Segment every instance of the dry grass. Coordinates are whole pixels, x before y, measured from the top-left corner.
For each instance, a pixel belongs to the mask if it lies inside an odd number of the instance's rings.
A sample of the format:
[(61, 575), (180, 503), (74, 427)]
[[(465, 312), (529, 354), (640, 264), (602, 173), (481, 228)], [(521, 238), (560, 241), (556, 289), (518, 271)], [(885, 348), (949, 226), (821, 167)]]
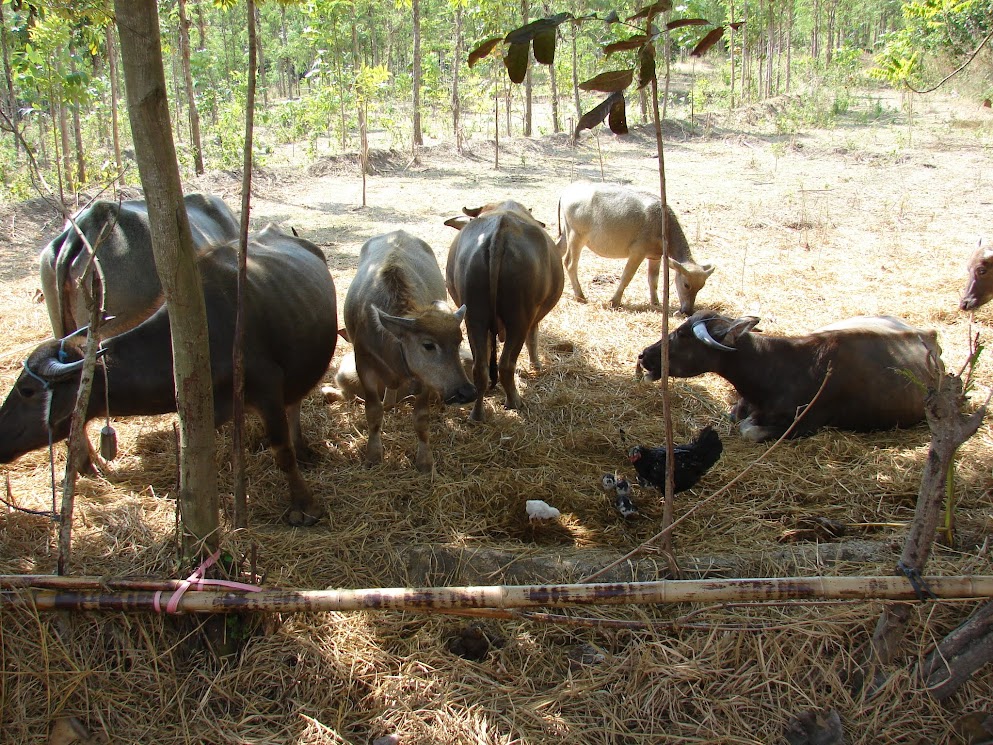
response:
[[(465, 620), (400, 613), (319, 614), (267, 619), (236, 659), (219, 662), (195, 646), (189, 619), (1, 614), (0, 742), (44, 742), (50, 722), (72, 715), (110, 742), (203, 743), (365, 743), (388, 732), (408, 743), (541, 743), (778, 742), (790, 717), (807, 708), (836, 707), (852, 743), (956, 742), (951, 728), (962, 713), (993, 707), (993, 674), (984, 671), (946, 706), (932, 703), (908, 669), (973, 606), (918, 607), (903, 660), (876, 697), (854, 696), (846, 684), (881, 610), (877, 604), (852, 604), (582, 609), (586, 617), (668, 622), (694, 612), (680, 631), (595, 630), (512, 621), (479, 622), (495, 643), (481, 662), (466, 660), (447, 650)], [(289, 529), (279, 522), (286, 488), (253, 423), (249, 436), (250, 531), (229, 541), (239, 550), (255, 542), (268, 585), (308, 588), (577, 579), (576, 566), (603, 564), (657, 533), (662, 513), (656, 492), (635, 490), (641, 517), (624, 521), (598, 488), (601, 473), (627, 467), (620, 428), (634, 441), (657, 445), (662, 437), (660, 388), (633, 379), (636, 352), (657, 339), (662, 316), (648, 306), (643, 272), (631, 283), (620, 311), (606, 307), (622, 265), (584, 253), (580, 274), (591, 303), (580, 306), (567, 291), (542, 328), (543, 372), (521, 371), (522, 411), (505, 412), (500, 390), (490, 395), (486, 423), (471, 426), (465, 409), (437, 410), (431, 432), (438, 470), (430, 479), (416, 473), (409, 406), (387, 413), (384, 427), (385, 463), (364, 469), (365, 423), (361, 406), (308, 399), (303, 410), (306, 433), (324, 457), (307, 475), (330, 515), (312, 530)], [(989, 341), (991, 312), (983, 308), (972, 326), (956, 309), (965, 260), (989, 219), (991, 115), (933, 102), (906, 147), (904, 125), (852, 127), (797, 136), (785, 150), (762, 128), (714, 128), (709, 137), (673, 139), (666, 154), (670, 194), (697, 258), (719, 266), (698, 301), (725, 312), (760, 315), (767, 333), (798, 333), (858, 313), (887, 313), (938, 330), (947, 366), (959, 369), (972, 331)], [(889, 573), (913, 508), (929, 432), (920, 428), (865, 436), (828, 431), (781, 448), (723, 497), (703, 505), (675, 533), (677, 554), (688, 568), (704, 556), (723, 572), (754, 575)], [(370, 180), (370, 208), (357, 212), (357, 178), (274, 170), (253, 210), (255, 221), (281, 220), (323, 245), (343, 299), (362, 240), (400, 225), (429, 241), (443, 263), (452, 234), (441, 222), (465, 207), (514, 195), (554, 229), (557, 194), (574, 177), (599, 177), (597, 147), (588, 139), (577, 149), (553, 139), (507, 143), (498, 173), (488, 166), (493, 147), (476, 141), (476, 157), (457, 157), (448, 147), (424, 154), (419, 163)], [(73, 572), (175, 576), (173, 417), (117, 420), (121, 453), (104, 478), (79, 481)], [(987, 423), (962, 451), (958, 473), (959, 546), (935, 551), (929, 572), (990, 574), (992, 431)], [(727, 383), (710, 376), (672, 383), (677, 440), (713, 423), (725, 441), (725, 454), (698, 487), (677, 497), (677, 516), (741, 472), (763, 449), (741, 441), (723, 415), (732, 397)], [(44, 306), (34, 303), (33, 255), (50, 232), (12, 232), (0, 310), (0, 382), (8, 388), (32, 344), (45, 336)], [(0, 513), (0, 573), (52, 572), (54, 527), (42, 516)], [(849, 540), (870, 546), (861, 560), (826, 561), (824, 552), (790, 549), (777, 539), (811, 515), (849, 523)], [(650, 137), (636, 131), (629, 139), (599, 138), (609, 178), (652, 189), (657, 179)], [(44, 510), (51, 502), (47, 451), (36, 451), (7, 468), (18, 504)], [(563, 511), (558, 524), (531, 525), (523, 508), (526, 499), (543, 499)], [(218, 441), (217, 465), (223, 495), (230, 491), (230, 442), (226, 428)], [(190, 187), (214, 188), (235, 204), (226, 175)], [(993, 362), (986, 353), (977, 370), (981, 388), (993, 384)], [(948, 117), (979, 124), (948, 131)], [(424, 563), (425, 548), (447, 558)]]

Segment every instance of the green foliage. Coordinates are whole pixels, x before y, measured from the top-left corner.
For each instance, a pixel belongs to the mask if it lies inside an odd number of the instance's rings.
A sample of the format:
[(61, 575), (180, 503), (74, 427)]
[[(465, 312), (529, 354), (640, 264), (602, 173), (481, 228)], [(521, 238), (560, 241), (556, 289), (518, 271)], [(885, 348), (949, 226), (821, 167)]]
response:
[(954, 58), (964, 59), (993, 28), (993, 17), (988, 0), (905, 0), (902, 7), (904, 27), (886, 37), (883, 49), (875, 58), (875, 67), (869, 72), (873, 77), (897, 85), (918, 82), (922, 72), (921, 58), (926, 55), (944, 54)]

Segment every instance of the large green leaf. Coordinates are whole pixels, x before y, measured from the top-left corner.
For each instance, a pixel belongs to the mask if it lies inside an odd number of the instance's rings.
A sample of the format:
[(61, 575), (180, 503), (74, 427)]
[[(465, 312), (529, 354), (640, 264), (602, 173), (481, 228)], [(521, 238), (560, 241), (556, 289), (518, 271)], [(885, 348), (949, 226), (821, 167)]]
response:
[(508, 33), (504, 40), (509, 43), (514, 43), (529, 42), (538, 35), (553, 31), (562, 23), (573, 18), (572, 14), (567, 12), (563, 12), (553, 16), (535, 20)]
[(555, 28), (551, 28), (536, 34), (533, 40), (533, 51), (536, 62), (543, 64), (550, 65), (554, 63), (554, 59), (556, 42), (556, 36), (557, 32)]
[(647, 36), (643, 34), (638, 34), (616, 42), (607, 45), (603, 49), (605, 55), (609, 57), (612, 53), (637, 49), (644, 45), (648, 40)]
[(655, 49), (653, 44), (646, 44), (641, 49), (639, 53), (638, 68), (638, 90), (649, 84), (656, 77)]
[[(591, 129), (604, 121), (609, 115), (611, 119), (611, 130), (621, 134), (626, 133), (626, 116), (624, 110), (624, 95), (618, 91), (612, 93), (593, 109), (581, 116), (573, 134), (573, 139), (578, 138), (579, 132), (585, 129)], [(613, 126), (618, 123), (623, 127), (623, 132), (617, 132)], [(614, 109), (619, 103), (620, 109), (619, 116), (614, 114)]]
[(498, 36), (487, 39), (470, 52), (468, 59), (468, 66), (471, 68), (480, 60), (490, 55), (498, 44), (502, 43), (502, 38)]
[(672, 30), (683, 27), (698, 25), (710, 25), (709, 21), (705, 19), (693, 18), (695, 19), (680, 19), (672, 21), (666, 24), (667, 29)]
[(530, 43), (526, 41), (524, 42), (511, 43), (504, 58), (504, 63), (507, 69), (508, 75), (511, 81), (516, 84), (522, 83), (526, 77), (530, 51)]
[(626, 121), (626, 103), (623, 95), (618, 93), (616, 99), (611, 103), (608, 120), (608, 125), (611, 131), (618, 135), (627, 134), (629, 130)]
[(719, 27), (712, 30), (700, 40), (691, 52), (690, 56), (695, 57), (699, 57), (703, 55), (721, 39), (724, 33), (724, 27)]
[(578, 85), (579, 90), (606, 92), (608, 93), (620, 91), (627, 87), (632, 83), (634, 69), (628, 69), (626, 70), (620, 70), (604, 72)]
[(642, 8), (638, 12), (627, 19), (628, 22), (656, 15), (660, 13), (667, 12), (671, 10), (673, 6), (672, 0), (656, 0), (656, 2)]

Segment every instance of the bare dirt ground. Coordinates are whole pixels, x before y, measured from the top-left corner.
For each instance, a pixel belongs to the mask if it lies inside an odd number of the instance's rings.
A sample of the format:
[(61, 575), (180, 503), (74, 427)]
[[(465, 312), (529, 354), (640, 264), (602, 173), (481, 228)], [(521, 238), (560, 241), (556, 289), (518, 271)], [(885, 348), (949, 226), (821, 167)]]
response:
[[(852, 692), (848, 680), (879, 615), (879, 603), (749, 609), (733, 606), (687, 607), (582, 609), (580, 616), (683, 624), (679, 629), (647, 631), (550, 626), (521, 620), (483, 622), (492, 644), (480, 661), (466, 660), (449, 650), (465, 621), (417, 614), (307, 614), (272, 620), (236, 659), (220, 663), (187, 648), (171, 620), (3, 614), (2, 742), (44, 742), (50, 721), (71, 715), (110, 742), (225, 742), (364, 743), (393, 732), (405, 743), (539, 743), (780, 742), (787, 722), (803, 709), (836, 708), (850, 743), (953, 743), (963, 714), (993, 710), (993, 673), (983, 672), (947, 704), (934, 704), (912, 672), (913, 663), (975, 606), (923, 606), (915, 613), (904, 658), (876, 697)], [(633, 379), (635, 356), (659, 337), (662, 315), (649, 306), (643, 269), (628, 288), (622, 309), (606, 307), (623, 265), (584, 253), (579, 275), (591, 302), (579, 305), (568, 288), (542, 327), (543, 372), (535, 373), (521, 360), (522, 411), (505, 411), (500, 389), (488, 397), (487, 423), (471, 426), (463, 409), (436, 410), (431, 426), (438, 473), (424, 478), (413, 469), (414, 436), (408, 406), (389, 413), (384, 426), (385, 463), (364, 469), (365, 423), (361, 405), (306, 399), (303, 427), (323, 456), (305, 475), (328, 506), (328, 518), (309, 531), (281, 525), (285, 482), (260, 444), (249, 453), (250, 530), (234, 544), (256, 543), (267, 584), (305, 588), (575, 581), (658, 533), (660, 501), (653, 489), (635, 490), (640, 517), (624, 521), (598, 488), (601, 473), (628, 468), (620, 428), (632, 441), (658, 445), (662, 438), (660, 389)], [(697, 302), (725, 313), (760, 316), (766, 334), (796, 334), (854, 315), (889, 314), (938, 331), (946, 367), (959, 371), (973, 333), (989, 343), (993, 312), (983, 307), (972, 321), (956, 309), (967, 259), (979, 235), (991, 233), (993, 115), (948, 96), (918, 100), (912, 126), (894, 96), (875, 92), (835, 128), (779, 135), (771, 122), (783, 100), (755, 106), (731, 118), (713, 114), (702, 128), (666, 125), (668, 195), (698, 260), (718, 266)], [(703, 501), (763, 453), (724, 418), (733, 391), (717, 377), (672, 382), (677, 441), (712, 423), (725, 441), (725, 455), (697, 488), (677, 497), (676, 516), (703, 502), (675, 533), (677, 557), (687, 577), (891, 574), (914, 503), (929, 436), (927, 427), (864, 436), (829, 431), (782, 447), (715, 501)], [(575, 179), (605, 179), (655, 191), (659, 177), (652, 132), (637, 126), (628, 137), (584, 134), (576, 147), (563, 134), (501, 143), (500, 170), (493, 169), (493, 142), (472, 140), (463, 155), (443, 144), (420, 153), (379, 152), (363, 209), (361, 182), (350, 159), (326, 159), (308, 166), (271, 163), (256, 177), (252, 223), (291, 226), (325, 250), (341, 304), (365, 239), (401, 227), (429, 242), (443, 267), (454, 232), (442, 224), (462, 209), (509, 197), (524, 203), (557, 237), (557, 194)], [(116, 421), (122, 453), (101, 478), (80, 480), (73, 570), (75, 574), (173, 573), (174, 480), (172, 416)], [(0, 384), (9, 390), (29, 349), (47, 335), (44, 305), (35, 301), (37, 251), (60, 228), (36, 202), (0, 211)], [(957, 472), (959, 543), (937, 550), (929, 569), (942, 574), (991, 574), (993, 432), (988, 421), (963, 449)], [(0, 573), (52, 572), (55, 562), (51, 525), (45, 517), (0, 513)], [(6, 468), (17, 504), (42, 511), (50, 505), (48, 452), (36, 451)], [(809, 517), (829, 517), (849, 525), (844, 548), (780, 543), (783, 534)], [(239, 175), (214, 173), (186, 185), (238, 202)], [(525, 499), (544, 499), (564, 513), (553, 525), (531, 525), (524, 512)], [(665, 577), (665, 563), (651, 550), (623, 576)], [(230, 441), (226, 428), (219, 439), (218, 474), (229, 509)], [(976, 402), (993, 386), (993, 362), (985, 352), (977, 368)]]

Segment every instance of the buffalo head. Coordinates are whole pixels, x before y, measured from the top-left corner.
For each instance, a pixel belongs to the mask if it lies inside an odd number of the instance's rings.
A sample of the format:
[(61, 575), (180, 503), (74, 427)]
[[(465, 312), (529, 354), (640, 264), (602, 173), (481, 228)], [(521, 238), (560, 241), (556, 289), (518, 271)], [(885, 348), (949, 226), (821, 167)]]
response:
[(37, 347), (24, 363), (24, 368), (0, 409), (0, 462), (10, 462), (24, 454), (48, 444), (50, 435), (53, 442), (65, 439), (68, 435), (83, 361), (79, 350), (58, 340), (51, 340)]
[[(740, 339), (758, 324), (759, 318), (750, 316), (734, 319), (722, 316), (712, 311), (699, 311), (689, 318), (669, 335), (669, 366), (668, 375), (675, 377), (692, 377), (708, 372), (716, 372), (721, 366), (725, 355), (735, 352)], [(652, 381), (661, 379), (667, 373), (662, 368), (662, 339), (645, 349), (638, 357), (638, 368)]]
[(993, 248), (987, 248), (982, 245), (984, 240), (980, 239), (975, 250), (968, 263), (968, 282), (963, 296), (960, 302), (960, 309), (964, 311), (974, 310), (988, 302), (993, 296)]

